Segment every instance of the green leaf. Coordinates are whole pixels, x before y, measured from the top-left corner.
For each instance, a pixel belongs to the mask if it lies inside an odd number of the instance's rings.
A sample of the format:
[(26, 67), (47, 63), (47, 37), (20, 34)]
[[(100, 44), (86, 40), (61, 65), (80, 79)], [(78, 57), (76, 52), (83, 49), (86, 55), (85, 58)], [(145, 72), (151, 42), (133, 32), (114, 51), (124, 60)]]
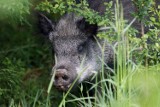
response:
[(150, 20), (154, 22), (156, 21), (155, 17), (150, 17)]

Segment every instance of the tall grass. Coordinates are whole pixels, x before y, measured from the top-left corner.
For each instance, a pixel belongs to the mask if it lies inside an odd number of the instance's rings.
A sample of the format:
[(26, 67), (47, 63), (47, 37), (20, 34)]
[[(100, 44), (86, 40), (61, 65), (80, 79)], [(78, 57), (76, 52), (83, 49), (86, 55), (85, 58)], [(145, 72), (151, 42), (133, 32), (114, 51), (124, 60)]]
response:
[(118, 0), (115, 7), (115, 23), (111, 24), (111, 25), (114, 29), (117, 35), (117, 42), (114, 46), (115, 57), (114, 63), (115, 61), (115, 67), (114, 69), (116, 73), (114, 81), (115, 81), (116, 85), (116, 96), (114, 96), (114, 100), (116, 100), (109, 106), (113, 107), (118, 105), (119, 106), (126, 107), (130, 107), (132, 104), (131, 99), (132, 101), (131, 97), (132, 91), (131, 93), (131, 88), (132, 82), (131, 84), (133, 74), (135, 73), (136, 67), (132, 60), (132, 55), (131, 50), (134, 48), (129, 43), (127, 32), (129, 28), (135, 20), (134, 18), (133, 20), (130, 24), (126, 26), (123, 17), (123, 9), (121, 5), (119, 5)]

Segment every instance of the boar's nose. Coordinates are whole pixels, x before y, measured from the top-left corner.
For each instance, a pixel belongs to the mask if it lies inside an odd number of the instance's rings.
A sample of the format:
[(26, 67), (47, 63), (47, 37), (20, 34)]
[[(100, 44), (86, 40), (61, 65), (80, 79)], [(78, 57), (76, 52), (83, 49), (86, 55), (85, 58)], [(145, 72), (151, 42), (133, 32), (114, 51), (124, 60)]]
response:
[(67, 70), (65, 69), (57, 69), (56, 72), (55, 76), (55, 80), (63, 79), (62, 80), (62, 82), (64, 82), (68, 81), (69, 78), (67, 74)]
[(66, 69), (57, 69), (56, 72), (55, 76), (55, 80), (54, 84), (56, 87), (57, 88), (60, 90), (64, 91), (68, 89), (69, 87), (70, 82), (69, 81), (69, 76)]

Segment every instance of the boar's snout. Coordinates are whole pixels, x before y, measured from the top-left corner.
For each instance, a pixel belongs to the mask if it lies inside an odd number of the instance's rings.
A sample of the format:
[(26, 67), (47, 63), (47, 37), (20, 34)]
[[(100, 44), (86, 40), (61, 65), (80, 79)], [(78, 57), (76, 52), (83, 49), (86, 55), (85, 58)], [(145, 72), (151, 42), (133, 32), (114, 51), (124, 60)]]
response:
[(67, 89), (69, 88), (71, 83), (70, 82), (70, 78), (68, 73), (66, 69), (57, 69), (56, 71), (54, 84), (57, 89), (63, 91), (69, 90)]

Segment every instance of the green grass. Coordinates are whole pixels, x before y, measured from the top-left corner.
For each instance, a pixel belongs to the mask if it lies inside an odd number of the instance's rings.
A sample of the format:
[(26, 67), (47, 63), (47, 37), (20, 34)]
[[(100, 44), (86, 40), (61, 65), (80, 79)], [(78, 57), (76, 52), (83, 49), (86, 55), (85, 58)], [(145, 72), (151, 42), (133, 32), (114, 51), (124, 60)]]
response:
[(157, 65), (149, 67), (150, 68), (144, 67), (140, 67), (135, 75), (134, 75), (132, 88), (135, 89), (135, 93), (136, 93), (133, 98), (134, 98), (135, 103), (141, 107), (159, 107), (160, 101), (160, 96), (159, 92), (160, 88), (160, 77), (159, 79), (160, 73), (160, 64), (157, 64)]

